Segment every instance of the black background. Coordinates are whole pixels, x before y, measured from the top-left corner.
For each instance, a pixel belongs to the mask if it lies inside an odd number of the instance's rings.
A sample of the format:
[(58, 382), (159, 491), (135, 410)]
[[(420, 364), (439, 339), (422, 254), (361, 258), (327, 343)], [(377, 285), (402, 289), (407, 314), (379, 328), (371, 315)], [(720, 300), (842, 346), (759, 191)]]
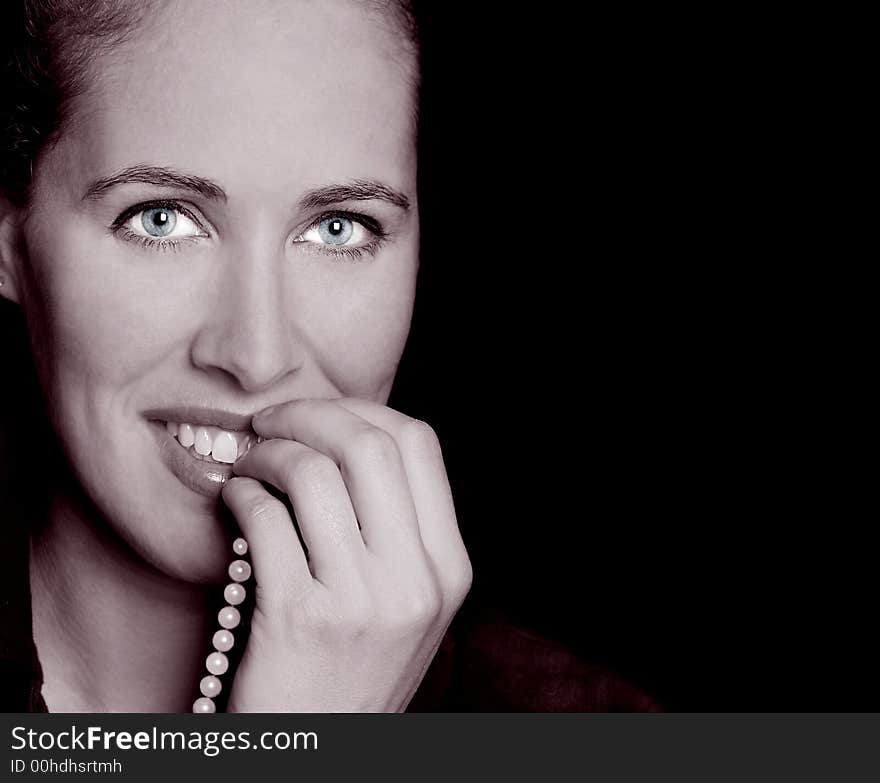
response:
[[(523, 623), (618, 671), (674, 711), (878, 710), (880, 698), (876, 661), (872, 517), (855, 501), (855, 488), (867, 484), (867, 469), (831, 442), (840, 414), (829, 393), (835, 379), (818, 358), (828, 339), (816, 320), (824, 312), (821, 293), (802, 289), (808, 261), (786, 241), (784, 198), (767, 202), (769, 116), (765, 104), (733, 88), (727, 62), (716, 59), (717, 25), (701, 38), (666, 16), (574, 17), (565, 8), (438, 4), (422, 9), (425, 46), (421, 155), (422, 268), (413, 330), (391, 403), (433, 424), (444, 446), (461, 526), (476, 571), (470, 603), (492, 603)], [(4, 382), (5, 410), (18, 410), (20, 390)]]
[(492, 601), (529, 626), (565, 641), (589, 659), (606, 663), (654, 695), (667, 709), (710, 711), (877, 710), (880, 702), (875, 626), (876, 571), (871, 529), (877, 518), (859, 500), (868, 486), (868, 466), (840, 436), (848, 426), (864, 428), (861, 415), (852, 420), (836, 341), (832, 262), (811, 245), (811, 229), (795, 223), (793, 201), (779, 158), (793, 145), (774, 75), (778, 57), (773, 18), (676, 16), (666, 11), (574, 14), (562, 6), (453, 7), (434, 3), (427, 17), (421, 170), (423, 229), (421, 297), (395, 400), (435, 424), (445, 445), (461, 523), (477, 574), (472, 600)]

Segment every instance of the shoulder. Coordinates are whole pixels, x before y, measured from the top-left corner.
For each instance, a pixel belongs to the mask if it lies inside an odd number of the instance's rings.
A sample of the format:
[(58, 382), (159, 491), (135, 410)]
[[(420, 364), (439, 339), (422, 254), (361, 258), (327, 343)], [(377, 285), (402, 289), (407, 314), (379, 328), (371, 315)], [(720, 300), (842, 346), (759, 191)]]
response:
[(499, 612), (486, 609), (453, 624), (445, 637), (419, 691), (410, 706), (410, 711), (517, 712), (656, 712), (662, 709), (652, 698), (608, 669), (585, 661), (562, 643), (542, 636), (512, 622)]

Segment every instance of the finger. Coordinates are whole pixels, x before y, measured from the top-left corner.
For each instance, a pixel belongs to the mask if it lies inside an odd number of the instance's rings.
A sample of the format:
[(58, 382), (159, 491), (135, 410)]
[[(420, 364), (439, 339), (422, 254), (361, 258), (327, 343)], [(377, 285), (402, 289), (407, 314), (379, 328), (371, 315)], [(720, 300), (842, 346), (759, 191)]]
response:
[(295, 532), (292, 521), (283, 503), (273, 496), (257, 481), (251, 478), (239, 478), (233, 477), (226, 482), (222, 490), (222, 498), (234, 515), (248, 544), (255, 578), (261, 589), (274, 596), (286, 595), (293, 590), (299, 596), (314, 583), (304, 552)]
[(314, 576), (324, 584), (349, 582), (360, 569), (360, 560), (364, 552), (364, 544), (359, 531), (355, 512), (338, 468), (330, 458), (301, 443), (283, 439), (273, 439), (252, 447), (248, 453), (234, 463), (234, 470), (237, 475), (268, 482), (289, 496), (293, 510), (307, 548)]
[(459, 529), (452, 495), (438, 438), (432, 428), (424, 422), (373, 402), (351, 398), (335, 400), (341, 406), (392, 435), (398, 445), (415, 505), (423, 543), (436, 569), (441, 582), (453, 590), (467, 591), (471, 580), (470, 562)]
[(386, 432), (332, 401), (326, 400), (297, 400), (276, 407), (253, 418), (253, 427), (258, 434), (266, 438), (283, 438), (296, 440), (328, 456), (337, 464), (350, 496), (367, 548), (378, 553), (414, 556), (414, 550), (422, 550), (415, 505), (411, 495), (401, 457), (394, 439)]

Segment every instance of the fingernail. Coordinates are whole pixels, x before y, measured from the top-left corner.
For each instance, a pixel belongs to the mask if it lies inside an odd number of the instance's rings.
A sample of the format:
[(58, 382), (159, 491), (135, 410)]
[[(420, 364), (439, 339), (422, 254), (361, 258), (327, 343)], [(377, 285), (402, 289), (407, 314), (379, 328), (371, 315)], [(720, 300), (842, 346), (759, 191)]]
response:
[(277, 404), (266, 408), (262, 410), (255, 414), (254, 418), (259, 418), (268, 415), (277, 408)]

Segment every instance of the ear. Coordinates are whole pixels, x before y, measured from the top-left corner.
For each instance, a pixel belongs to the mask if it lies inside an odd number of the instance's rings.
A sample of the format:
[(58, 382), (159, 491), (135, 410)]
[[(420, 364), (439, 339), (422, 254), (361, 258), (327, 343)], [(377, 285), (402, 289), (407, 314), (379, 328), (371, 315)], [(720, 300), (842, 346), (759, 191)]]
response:
[(20, 303), (20, 273), (22, 268), (24, 244), (22, 230), (23, 210), (15, 206), (4, 196), (0, 195), (0, 296), (16, 303)]

